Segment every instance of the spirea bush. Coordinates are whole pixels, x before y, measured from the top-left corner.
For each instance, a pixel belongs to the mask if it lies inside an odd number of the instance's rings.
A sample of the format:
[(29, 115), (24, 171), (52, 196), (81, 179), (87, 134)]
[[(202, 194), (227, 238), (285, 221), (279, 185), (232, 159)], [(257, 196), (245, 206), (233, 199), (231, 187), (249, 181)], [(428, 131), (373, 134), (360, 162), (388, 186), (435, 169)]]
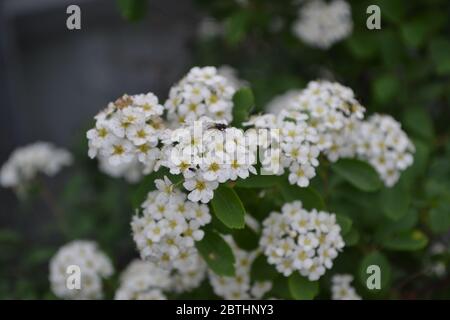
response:
[[(13, 295), (69, 299), (294, 299), (370, 299), (449, 298), (450, 148), (448, 137), (448, 54), (449, 42), (442, 37), (449, 23), (439, 18), (448, 4), (438, 0), (429, 5), (412, 0), (400, 10), (397, 0), (378, 1), (383, 13), (383, 29), (370, 34), (365, 28), (365, 1), (204, 1), (198, 0), (210, 17), (202, 26), (195, 52), (198, 62), (160, 98), (151, 92), (123, 95), (98, 111), (81, 144), (69, 152), (50, 147), (43, 160), (38, 149), (14, 153), (2, 169), (0, 179), (4, 187), (27, 190), (28, 199), (40, 194), (55, 217), (59, 234), (58, 245), (36, 245), (21, 263), (22, 268), (50, 268), (47, 278), (20, 284)], [(64, 286), (67, 264), (79, 265), (89, 275), (87, 287), (74, 294)], [(68, 164), (70, 178), (60, 192), (48, 185), (49, 177)], [(25, 244), (15, 232), (3, 232), (0, 238), (12, 250)]]

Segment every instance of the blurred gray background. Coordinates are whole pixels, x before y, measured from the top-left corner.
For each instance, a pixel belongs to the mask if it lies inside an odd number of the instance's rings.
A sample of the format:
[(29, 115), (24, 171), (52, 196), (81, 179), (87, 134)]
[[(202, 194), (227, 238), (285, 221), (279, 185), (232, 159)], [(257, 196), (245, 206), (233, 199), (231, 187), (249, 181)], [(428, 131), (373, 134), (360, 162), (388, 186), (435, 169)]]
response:
[[(170, 0), (154, 0), (149, 2), (148, 12), (144, 19), (136, 23), (127, 22), (120, 15), (114, 0), (0, 0), (0, 164), (4, 163), (14, 148), (40, 140), (49, 141), (61, 146), (72, 146), (81, 137), (94, 115), (110, 101), (125, 93), (131, 94), (152, 91), (162, 99), (166, 97), (170, 86), (191, 67), (190, 45), (195, 36), (199, 15), (190, 1)], [(0, 226), (11, 223), (16, 210), (17, 200), (11, 191), (0, 188)], [(71, 4), (80, 5), (82, 29), (71, 31), (66, 28), (66, 7)]]

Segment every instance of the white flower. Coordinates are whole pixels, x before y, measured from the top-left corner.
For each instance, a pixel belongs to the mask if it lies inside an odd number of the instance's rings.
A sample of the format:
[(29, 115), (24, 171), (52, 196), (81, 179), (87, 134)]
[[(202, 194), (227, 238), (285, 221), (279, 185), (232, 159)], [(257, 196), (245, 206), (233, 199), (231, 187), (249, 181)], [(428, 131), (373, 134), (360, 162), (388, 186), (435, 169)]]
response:
[(171, 285), (170, 272), (160, 268), (151, 262), (135, 259), (125, 269), (120, 276), (120, 286), (115, 294), (115, 300), (165, 300), (166, 298), (162, 292), (162, 291), (170, 289)]
[[(143, 210), (142, 215), (139, 214), (134, 216), (131, 224), (133, 232), (133, 238), (141, 255), (141, 258), (148, 261), (152, 261), (162, 268), (171, 271), (183, 272), (187, 270), (191, 270), (200, 264), (197, 260), (198, 253), (195, 248), (194, 243), (202, 239), (205, 233), (200, 228), (211, 221), (211, 217), (207, 206), (188, 201), (186, 199), (186, 195), (180, 191), (173, 189), (170, 180), (167, 179), (158, 181), (158, 185), (161, 190), (153, 191), (149, 193), (146, 200), (142, 205)], [(170, 195), (165, 192), (168, 191)]]
[(203, 203), (207, 203), (213, 198), (214, 194), (213, 190), (215, 190), (218, 186), (218, 182), (214, 181), (209, 181), (202, 179), (204, 178), (196, 177), (191, 179), (187, 179), (182, 185), (189, 191), (188, 199), (195, 202), (201, 201)]
[(156, 188), (160, 191), (156, 200), (159, 202), (163, 203), (167, 202), (173, 197), (180, 194), (179, 193), (179, 192), (167, 176), (164, 176), (164, 179), (157, 179), (155, 180), (155, 184)]
[(217, 181), (221, 183), (225, 182), (229, 178), (230, 174), (228, 168), (225, 167), (221, 159), (213, 157), (204, 160), (203, 164), (199, 167), (203, 169), (203, 171), (202, 175), (205, 180), (210, 181)]
[(168, 232), (168, 221), (164, 220), (161, 220), (156, 223), (152, 222), (147, 225), (145, 229), (146, 231), (146, 237), (152, 241), (155, 242), (159, 242), (162, 237)]
[(119, 177), (123, 177), (127, 182), (132, 183), (136, 183), (140, 181), (143, 175), (143, 164), (136, 159), (134, 159), (128, 163), (123, 163), (119, 165), (112, 165), (107, 157), (103, 156), (98, 156), (99, 163), (99, 167), (100, 171), (112, 177), (118, 178)]
[(272, 288), (272, 284), (270, 281), (258, 282), (251, 282), (250, 272), (252, 263), (259, 253), (258, 250), (248, 252), (239, 248), (233, 240), (231, 236), (224, 236), (224, 238), (231, 248), (235, 259), (235, 276), (219, 276), (210, 270), (208, 274), (210, 282), (215, 294), (225, 299), (260, 299)]
[(194, 210), (189, 210), (187, 214), (189, 214), (190, 218), (194, 219), (202, 226), (207, 224), (211, 222), (211, 215), (209, 214), (209, 210), (207, 205), (200, 204), (202, 205), (195, 205), (193, 209)]
[(310, 179), (314, 177), (315, 175), (315, 170), (313, 166), (307, 164), (303, 165), (298, 165), (298, 163), (293, 163), (289, 169), (291, 173), (290, 173), (288, 178), (290, 183), (292, 184), (296, 184), (301, 187), (307, 187), (309, 184)]
[(153, 134), (154, 134), (154, 132), (153, 128), (149, 125), (145, 124), (140, 124), (142, 125), (138, 125), (130, 127), (127, 132), (127, 136), (131, 141), (134, 145), (139, 146), (144, 144), (149, 143), (154, 146), (157, 144), (157, 140)]
[(287, 109), (291, 102), (293, 98), (299, 95), (300, 91), (300, 90), (296, 89), (294, 90), (290, 90), (280, 95), (274, 97), (265, 107), (266, 112), (276, 115), (277, 115), (283, 110)]
[(299, 12), (299, 16), (293, 25), (293, 33), (308, 45), (322, 49), (327, 49), (335, 43), (344, 39), (350, 35), (352, 31), (353, 25), (351, 14), (351, 7), (345, 0), (334, 0), (328, 3), (321, 0), (312, 0), (303, 5)]
[(164, 108), (163, 106), (159, 104), (158, 99), (153, 93), (149, 93), (145, 94), (140, 94), (133, 96), (132, 95), (133, 103), (134, 105), (141, 108), (144, 112), (146, 118), (156, 115), (156, 116), (160, 116), (163, 114)]
[(308, 113), (310, 117), (307, 123), (316, 128), (319, 133), (323, 133), (341, 129), (356, 119), (362, 120), (365, 110), (356, 99), (351, 89), (335, 82), (323, 81), (312, 81), (308, 83), (307, 87), (303, 90), (288, 103), (288, 110)]
[(300, 200), (283, 205), (281, 213), (275, 212), (271, 213), (267, 219), (263, 221), (263, 229), (260, 244), (267, 259), (270, 264), (274, 264), (277, 270), (285, 276), (289, 276), (292, 272), (297, 271), (302, 275), (313, 281), (317, 280), (325, 273), (326, 269), (331, 269), (333, 260), (337, 257), (339, 251), (344, 247), (344, 243), (340, 233), (340, 228), (336, 221), (334, 214), (314, 210), (308, 211), (303, 209)]
[[(157, 97), (151, 93), (130, 96), (125, 95), (118, 99), (113, 103), (109, 103), (107, 108), (95, 116), (96, 123), (94, 128), (88, 131), (87, 135), (89, 146), (89, 156), (93, 158), (100, 155), (100, 165), (104, 167), (109, 167), (105, 171), (113, 176), (122, 176), (122, 172), (127, 170), (128, 164), (139, 162), (143, 165), (133, 165), (134, 169), (140, 169), (142, 174), (147, 174), (158, 169), (158, 164), (159, 158), (162, 154), (158, 146), (163, 136), (166, 129), (162, 117), (164, 107), (158, 103)], [(105, 159), (109, 162), (108, 165), (104, 165)], [(118, 167), (116, 170), (112, 167)], [(139, 175), (134, 174), (135, 177)]]
[(94, 158), (97, 155), (98, 151), (102, 146), (107, 144), (112, 137), (112, 134), (107, 126), (107, 123), (103, 120), (97, 120), (95, 128), (91, 129), (87, 132), (87, 137), (89, 140), (89, 151), (88, 153), (90, 158)]
[[(313, 262), (314, 250), (307, 250), (306, 248), (300, 247), (294, 252), (294, 262), (293, 264), (296, 269), (310, 269), (313, 264)], [(301, 245), (300, 242), (299, 245)]]
[(145, 116), (143, 110), (139, 108), (137, 108), (130, 106), (128, 106), (123, 109), (119, 109), (116, 113), (112, 115), (109, 124), (108, 124), (111, 130), (116, 136), (120, 138), (124, 138), (127, 133), (128, 136), (129, 129), (143, 124), (145, 120)]
[(350, 285), (353, 280), (353, 276), (345, 274), (339, 275), (341, 274), (337, 274), (332, 277), (332, 287), (331, 285), (332, 299), (335, 300), (361, 300), (361, 297), (357, 294), (355, 289)]
[(222, 76), (227, 79), (228, 83), (236, 90), (247, 85), (247, 81), (242, 80), (238, 77), (237, 72), (238, 74), (237, 70), (230, 66), (226, 65), (221, 65), (217, 70), (218, 74)]
[[(50, 282), (53, 293), (60, 298), (67, 299), (99, 299), (103, 297), (102, 286), (102, 280), (112, 275), (113, 271), (112, 265), (108, 257), (98, 249), (96, 242), (78, 240), (67, 244), (60, 248), (50, 262)], [(79, 266), (81, 273), (81, 288), (77, 290), (72, 290), (67, 287), (67, 278), (71, 275), (67, 271), (69, 266)]]
[(171, 88), (168, 99), (165, 104), (166, 108), (169, 110), (168, 117), (173, 126), (177, 126), (181, 123), (185, 123), (187, 119), (191, 121), (199, 119), (203, 116), (208, 116), (210, 119), (232, 121), (232, 110), (233, 104), (232, 99), (235, 89), (232, 84), (224, 77), (220, 75), (214, 67), (194, 67), (189, 72), (179, 83)]
[(43, 174), (49, 176), (55, 176), (63, 167), (71, 164), (73, 160), (71, 154), (66, 150), (57, 148), (51, 144), (46, 142), (37, 142), (32, 144), (16, 149), (10, 156), (7, 162), (2, 167), (0, 171), (0, 185), (4, 187), (13, 188), (18, 192), (23, 192), (38, 174)]
[(318, 160), (320, 149), (315, 145), (319, 138), (315, 129), (308, 124), (308, 116), (302, 116), (302, 114), (296, 111), (285, 111), (280, 111), (278, 115), (265, 115), (253, 117), (248, 124), (253, 126), (257, 129), (265, 128), (271, 130), (271, 134), (269, 138), (261, 144), (264, 156), (261, 160), (263, 167), (266, 171), (279, 175), (283, 174), (285, 168), (289, 168), (290, 172), (289, 177), (289, 182), (304, 187), (308, 186), (311, 179), (316, 175), (315, 168), (319, 164)]
[(196, 251), (194, 247), (189, 250), (181, 253), (179, 258), (175, 263), (177, 267), (176, 271), (172, 275), (172, 290), (178, 293), (191, 290), (199, 286), (201, 282), (205, 279), (207, 270), (207, 266), (204, 261)]
[(397, 121), (390, 116), (386, 115), (374, 114), (366, 121), (361, 122), (356, 126), (355, 133), (352, 138), (351, 142), (354, 146), (358, 158), (365, 160), (372, 164), (379, 174), (386, 186), (391, 187), (397, 182), (400, 176), (400, 172), (404, 170), (413, 163), (413, 153), (415, 149), (412, 143)]
[(194, 202), (199, 202), (207, 203), (213, 198), (215, 189), (222, 183), (240, 178), (245, 179), (249, 177), (250, 173), (257, 174), (254, 165), (256, 163), (257, 139), (251, 135), (247, 136), (243, 131), (233, 127), (229, 127), (225, 122), (214, 121), (206, 117), (202, 117), (197, 121), (187, 123), (173, 131), (170, 137), (164, 137), (162, 151), (165, 155), (161, 157), (160, 165), (168, 168), (171, 174), (183, 174), (184, 181), (183, 185), (189, 192), (188, 199)]
[(104, 156), (109, 157), (109, 163), (114, 166), (118, 166), (118, 165), (130, 163), (133, 159), (133, 152), (134, 148), (133, 144), (126, 140), (117, 138), (113, 140), (108, 144), (104, 150)]

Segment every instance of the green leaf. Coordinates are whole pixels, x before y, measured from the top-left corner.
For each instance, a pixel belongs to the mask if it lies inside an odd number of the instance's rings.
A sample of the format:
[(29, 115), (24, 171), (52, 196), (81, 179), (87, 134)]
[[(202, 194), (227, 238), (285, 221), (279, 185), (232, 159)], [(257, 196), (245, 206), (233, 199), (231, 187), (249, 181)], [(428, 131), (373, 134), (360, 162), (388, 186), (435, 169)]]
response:
[(409, 231), (414, 228), (417, 224), (419, 216), (417, 210), (412, 208), (406, 212), (408, 213), (395, 222), (389, 219), (386, 219), (385, 223), (380, 224), (377, 229), (374, 235), (375, 242), (381, 243), (385, 239), (391, 236), (391, 235)]
[(238, 247), (247, 251), (257, 250), (259, 243), (259, 238), (258, 234), (249, 227), (247, 226), (246, 225), (244, 229), (234, 229), (232, 235), (234, 240), (238, 246)]
[(205, 230), (204, 238), (200, 241), (196, 242), (196, 247), (201, 255), (208, 265), (211, 270), (217, 274), (223, 276), (234, 276), (235, 272), (234, 264), (235, 260), (233, 253), (231, 249), (224, 239), (216, 232), (211, 230)]
[(445, 75), (450, 74), (450, 41), (446, 39), (442, 38), (435, 38), (430, 44), (430, 53), (431, 59), (435, 66), (436, 70), (439, 75)]
[(350, 37), (347, 43), (350, 50), (356, 58), (363, 59), (368, 59), (372, 57), (376, 53), (377, 47), (377, 42), (374, 38), (374, 33), (370, 32), (359, 32), (361, 33), (356, 33)]
[(412, 185), (417, 177), (419, 177), (425, 174), (427, 168), (428, 160), (430, 152), (430, 148), (427, 144), (416, 139), (413, 142), (415, 148), (414, 157), (414, 161), (412, 165), (408, 168), (406, 170), (402, 175), (401, 179), (405, 181), (406, 184)]
[(375, 251), (364, 257), (360, 264), (359, 269), (359, 276), (360, 282), (362, 286), (367, 288), (367, 279), (371, 275), (367, 273), (367, 268), (371, 265), (375, 265), (380, 267), (381, 275), (380, 284), (381, 282), (381, 290), (387, 289), (390, 282), (391, 276), (391, 268), (389, 262), (385, 256), (381, 252)]
[(251, 268), (251, 279), (254, 281), (260, 281), (273, 280), (279, 276), (279, 274), (275, 268), (274, 266), (270, 265), (267, 261), (266, 256), (262, 254), (259, 254), (253, 262)]
[(53, 248), (42, 247), (38, 248), (34, 248), (30, 253), (30, 254), (25, 257), (25, 263), (28, 265), (36, 266), (37, 265), (47, 263), (47, 262), (55, 253), (55, 249)]
[(214, 191), (214, 197), (211, 202), (212, 207), (215, 214), (220, 221), (226, 226), (230, 228), (244, 228), (245, 224), (245, 210), (241, 201), (235, 191), (227, 186), (222, 184), (219, 188)]
[(350, 229), (350, 231), (344, 235), (343, 236), (344, 242), (346, 247), (348, 247), (356, 245), (358, 242), (360, 237), (359, 232), (355, 229)]
[(232, 113), (233, 113), (233, 120), (232, 125), (236, 127), (241, 127), (243, 122), (247, 120), (249, 116), (251, 109), (255, 106), (254, 97), (252, 90), (248, 86), (240, 89), (234, 94), (233, 99), (233, 103), (234, 105)]
[(293, 298), (297, 300), (312, 300), (319, 292), (319, 286), (317, 281), (310, 281), (306, 278), (301, 276), (298, 272), (294, 272), (288, 279), (288, 284), (289, 290)]
[(429, 217), (428, 219), (430, 228), (432, 232), (437, 234), (449, 232), (450, 228), (450, 204), (445, 201), (441, 201), (436, 207), (431, 209), (429, 213)]
[(276, 279), (273, 280), (273, 285), (272, 289), (268, 294), (268, 295), (272, 294), (277, 297), (288, 300), (292, 299), (289, 288), (288, 283), (288, 278), (284, 277), (283, 275), (279, 275)]
[(355, 187), (363, 191), (367, 192), (371, 192), (376, 191), (382, 187), (382, 183), (376, 171), (370, 165), (365, 162), (359, 160), (353, 159), (340, 159), (335, 163), (331, 165), (332, 170), (337, 174), (343, 178)]
[(427, 25), (423, 23), (423, 21), (414, 20), (410, 22), (401, 26), (401, 33), (404, 40), (407, 45), (413, 47), (417, 47), (423, 43), (427, 32)]
[(117, 0), (118, 5), (122, 16), (126, 19), (130, 21), (137, 21), (141, 19), (145, 16), (147, 9), (147, 0)]
[(348, 217), (344, 215), (340, 214), (336, 214), (336, 219), (341, 228), (341, 235), (346, 235), (351, 229), (353, 221)]
[(6, 229), (7, 228), (3, 229), (0, 229), (0, 244), (17, 244), (21, 241), (22, 237), (20, 233), (14, 230)]
[(282, 195), (286, 202), (291, 202), (299, 199), (302, 203), (304, 208), (310, 210), (314, 208), (318, 210), (322, 210), (325, 209), (325, 204), (321, 196), (316, 190), (311, 187), (301, 188), (296, 185), (290, 185), (287, 181), (283, 181), (280, 185)]
[(245, 179), (238, 179), (236, 182), (235, 186), (241, 188), (269, 188), (274, 186), (278, 183), (279, 183), (280, 178), (279, 176), (269, 175), (264, 175), (259, 174), (255, 175), (252, 175), (249, 177)]
[(441, 14), (437, 12), (428, 12), (420, 16), (410, 20), (404, 23), (401, 27), (401, 33), (404, 40), (407, 45), (411, 47), (418, 47), (422, 45), (429, 36), (437, 30), (442, 27), (442, 24), (445, 24), (446, 20), (445, 14)]
[(247, 27), (250, 15), (245, 11), (240, 10), (235, 13), (228, 18), (225, 22), (225, 37), (228, 43), (232, 46), (236, 45), (243, 40), (245, 36), (247, 31)]
[(388, 29), (382, 29), (381, 32), (377, 32), (378, 40), (380, 48), (382, 58), (386, 67), (393, 70), (397, 69), (400, 64), (404, 63), (405, 56), (404, 58), (405, 49), (403, 45), (402, 40), (399, 34), (390, 28)]
[(375, 98), (377, 102), (381, 104), (385, 104), (391, 102), (399, 90), (399, 83), (396, 77), (391, 74), (386, 74), (379, 77), (377, 77), (373, 83), (373, 93)]
[(212, 215), (211, 224), (212, 228), (221, 234), (225, 235), (228, 234), (232, 235), (233, 230), (237, 230), (235, 229), (231, 229), (226, 226), (218, 219), (216, 215)]
[(405, 128), (410, 134), (427, 142), (432, 142), (434, 135), (433, 122), (428, 112), (422, 107), (413, 107), (405, 110), (403, 117), (403, 124)]
[(408, 211), (411, 201), (411, 193), (401, 179), (396, 185), (391, 188), (385, 188), (381, 191), (380, 196), (380, 204), (384, 214), (389, 218), (394, 221), (398, 220), (404, 216)]
[(382, 243), (383, 247), (390, 250), (401, 251), (413, 251), (422, 249), (428, 244), (428, 239), (425, 234), (418, 230), (409, 231), (390, 236), (383, 240)]
[(405, 15), (407, 6), (403, 0), (376, 0), (371, 3), (380, 6), (382, 16), (386, 17), (389, 21), (397, 23), (401, 22)]
[(140, 208), (141, 205), (145, 200), (149, 192), (155, 189), (155, 187), (154, 183), (155, 177), (153, 173), (152, 175), (145, 177), (134, 189), (131, 193), (130, 199), (133, 209)]

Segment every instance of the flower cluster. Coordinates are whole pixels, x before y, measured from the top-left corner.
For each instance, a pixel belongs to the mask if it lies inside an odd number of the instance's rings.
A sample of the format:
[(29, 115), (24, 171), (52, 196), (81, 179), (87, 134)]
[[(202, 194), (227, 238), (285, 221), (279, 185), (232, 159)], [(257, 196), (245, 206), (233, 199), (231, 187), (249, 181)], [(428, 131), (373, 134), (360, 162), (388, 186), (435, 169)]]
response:
[[(270, 154), (264, 154), (263, 165), (281, 163), (283, 168), (290, 168), (289, 180), (291, 184), (297, 184), (301, 187), (308, 186), (310, 179), (314, 177), (316, 173), (315, 167), (319, 165), (318, 158), (320, 152), (325, 153), (331, 161), (335, 161), (339, 157), (352, 155), (352, 149), (344, 148), (348, 143), (348, 136), (352, 135), (357, 122), (362, 119), (365, 110), (355, 98), (352, 90), (339, 84), (326, 81), (311, 81), (305, 90), (290, 91), (274, 100), (268, 107), (269, 114), (254, 117), (247, 123), (258, 128), (264, 128), (279, 129), (281, 153), (274, 152), (275, 148), (271, 147)], [(285, 171), (281, 170), (275, 173), (281, 174)]]
[(167, 271), (158, 267), (151, 262), (134, 259), (122, 273), (120, 277), (120, 286), (115, 295), (115, 300), (165, 300), (166, 298), (162, 292), (164, 290), (168, 290), (171, 284), (170, 273)]
[(386, 186), (391, 187), (397, 182), (400, 176), (400, 172), (404, 170), (413, 163), (413, 158), (414, 146), (406, 134), (402, 129), (400, 123), (388, 115), (373, 114), (367, 121), (361, 122), (357, 129), (357, 133), (353, 136), (356, 152), (358, 157), (369, 162), (377, 171)]
[(255, 282), (252, 286), (250, 276), (250, 272), (251, 266), (254, 260), (259, 253), (258, 251), (247, 252), (238, 247), (230, 236), (224, 236), (224, 238), (230, 246), (233, 252), (235, 259), (235, 275), (230, 277), (217, 275), (213, 271), (209, 270), (209, 279), (215, 294), (225, 299), (233, 300), (248, 299), (261, 299), (267, 291), (268, 292), (272, 287), (271, 281)]
[(168, 111), (167, 118), (174, 128), (188, 121), (193, 121), (205, 116), (213, 119), (231, 121), (232, 119), (232, 109), (233, 105), (232, 98), (235, 92), (233, 85), (224, 77), (219, 75), (215, 67), (194, 67), (189, 72), (181, 81), (170, 89), (169, 97), (165, 104)]
[(350, 285), (353, 280), (353, 275), (343, 274), (341, 275), (334, 275), (331, 280), (332, 282), (331, 291), (333, 300), (361, 300), (361, 297), (357, 294), (355, 289)]
[(217, 73), (221, 76), (222, 76), (228, 81), (229, 85), (233, 87), (236, 90), (247, 85), (247, 81), (243, 80), (238, 77), (238, 71), (234, 68), (228, 65), (223, 65), (219, 67), (218, 66)]
[[(411, 165), (413, 161), (414, 146), (397, 121), (390, 116), (376, 114), (364, 120), (365, 109), (356, 99), (352, 90), (339, 84), (326, 81), (311, 81), (306, 88), (296, 95), (287, 94), (285, 99), (281, 101), (282, 105), (269, 109), (277, 117), (266, 115), (258, 117), (260, 123), (267, 122), (274, 123), (273, 127), (286, 128), (285, 124), (275, 122), (282, 117), (287, 118), (295, 123), (306, 122), (308, 126), (315, 129), (317, 136), (312, 142), (330, 161), (334, 162), (341, 158), (358, 158), (368, 162), (376, 169), (386, 186), (393, 186), (398, 180), (401, 172)], [(283, 150), (283, 154), (288, 154), (289, 150)]]
[(139, 182), (142, 178), (145, 167), (146, 166), (135, 158), (131, 162), (127, 163), (122, 163), (118, 165), (112, 165), (109, 161), (109, 159), (103, 156), (98, 157), (100, 171), (112, 177), (117, 178), (123, 178), (129, 183), (135, 183)]
[(295, 35), (308, 45), (322, 49), (328, 49), (335, 43), (344, 39), (351, 34), (353, 27), (350, 4), (343, 0), (337, 0), (327, 3), (322, 0), (313, 0), (308, 2), (300, 9), (298, 18), (294, 23), (292, 27)]
[(253, 166), (256, 162), (257, 141), (255, 135), (246, 135), (243, 131), (233, 127), (228, 127), (223, 123), (215, 122), (207, 118), (202, 118), (198, 121), (195, 121), (173, 131), (170, 140), (164, 141), (165, 145), (163, 148), (164, 158), (160, 163), (169, 169), (171, 174), (182, 174), (185, 180), (183, 185), (189, 192), (188, 199), (194, 202), (208, 203), (213, 197), (213, 191), (222, 183), (240, 178), (245, 179), (252, 173), (256, 175), (256, 170)]
[(277, 212), (272, 212), (268, 218), (263, 222), (263, 229), (260, 244), (263, 249), (264, 253), (268, 258), (268, 262), (275, 265), (277, 270), (284, 275), (288, 276), (296, 270), (303, 276), (308, 277), (310, 281), (318, 280), (333, 264), (333, 260), (337, 257), (338, 253), (345, 245), (341, 235), (341, 228), (336, 222), (336, 216), (327, 212), (314, 210), (308, 211), (303, 208), (300, 200), (283, 205), (281, 214)]
[(311, 81), (304, 90), (298, 91), (290, 91), (276, 108), (271, 107), (268, 111), (274, 114), (278, 114), (289, 111), (294, 112), (298, 112), (307, 116), (306, 123), (315, 129), (318, 137), (316, 143), (321, 152), (325, 154), (330, 161), (335, 161), (343, 157), (354, 157), (356, 149), (353, 142), (354, 137), (357, 135), (357, 129), (359, 124), (364, 117), (365, 109), (356, 99), (353, 90), (338, 83), (326, 81)]
[[(207, 266), (205, 262), (198, 252), (193, 250), (189, 258), (190, 263), (185, 265), (183, 269), (178, 269), (173, 272), (171, 276), (172, 282), (172, 290), (177, 293), (180, 293), (191, 290), (198, 287), (205, 278), (207, 273)], [(182, 257), (182, 259), (187, 259), (186, 257)]]
[(62, 167), (70, 165), (72, 162), (72, 155), (66, 150), (57, 148), (51, 144), (46, 142), (37, 142), (32, 144), (16, 149), (11, 155), (6, 163), (2, 167), (0, 171), (0, 185), (4, 187), (13, 188), (19, 191), (26, 189), (27, 185), (40, 173), (50, 176), (53, 176), (59, 172)]
[(306, 113), (309, 117), (308, 122), (322, 134), (328, 133), (332, 133), (343, 128), (353, 121), (362, 119), (364, 115), (365, 109), (356, 99), (353, 90), (338, 83), (322, 80), (318, 81), (312, 81), (308, 83), (307, 87), (296, 96), (288, 106), (289, 109), (300, 112)]
[(281, 111), (286, 109), (288, 105), (290, 105), (293, 99), (298, 96), (301, 92), (301, 90), (297, 89), (292, 89), (288, 91), (275, 97), (269, 101), (265, 107), (266, 112), (276, 115), (278, 115)]
[(155, 181), (158, 191), (153, 191), (149, 193), (146, 200), (142, 205), (143, 210), (142, 215), (136, 215), (131, 222), (134, 240), (140, 252), (142, 259), (153, 261), (163, 268), (169, 270), (177, 270), (182, 271), (189, 270), (198, 265), (197, 256), (197, 251), (194, 245), (195, 241), (203, 239), (204, 233), (200, 228), (209, 223), (211, 219), (208, 207), (205, 205), (194, 203), (186, 200), (186, 195), (180, 191), (176, 189), (166, 176), (165, 179)]
[[(60, 248), (54, 257), (50, 260), (50, 281), (52, 290), (55, 295), (64, 299), (98, 299), (102, 298), (102, 280), (112, 275), (113, 271), (113, 267), (108, 257), (102, 252), (98, 248), (96, 243), (91, 241), (78, 240), (69, 243)], [(69, 269), (73, 266), (78, 267), (81, 275), (80, 284), (80, 289), (72, 289), (67, 286), (68, 277), (75, 271)]]
[(245, 124), (252, 125), (257, 129), (264, 128), (271, 129), (270, 136), (267, 140), (267, 144), (264, 143), (264, 139), (260, 139), (260, 144), (263, 151), (261, 162), (265, 171), (269, 173), (280, 175), (284, 173), (284, 169), (288, 167), (289, 173), (289, 183), (296, 184), (301, 187), (305, 187), (309, 185), (310, 181), (316, 174), (316, 168), (319, 164), (318, 157), (320, 153), (320, 149), (317, 145), (319, 138), (316, 129), (309, 125), (306, 121), (307, 115), (299, 112), (283, 110), (277, 115), (269, 114), (253, 117)]
[(87, 132), (87, 137), (89, 141), (89, 155), (92, 159), (97, 156), (104, 157), (108, 161), (111, 166), (118, 166), (136, 161), (141, 162), (145, 167), (144, 172), (149, 173), (153, 171), (155, 163), (159, 156), (160, 151), (158, 147), (161, 137), (164, 133), (165, 126), (162, 118), (164, 107), (158, 103), (158, 98), (152, 93), (129, 96), (124, 95), (113, 103), (109, 103), (107, 108), (95, 116), (95, 127)]

